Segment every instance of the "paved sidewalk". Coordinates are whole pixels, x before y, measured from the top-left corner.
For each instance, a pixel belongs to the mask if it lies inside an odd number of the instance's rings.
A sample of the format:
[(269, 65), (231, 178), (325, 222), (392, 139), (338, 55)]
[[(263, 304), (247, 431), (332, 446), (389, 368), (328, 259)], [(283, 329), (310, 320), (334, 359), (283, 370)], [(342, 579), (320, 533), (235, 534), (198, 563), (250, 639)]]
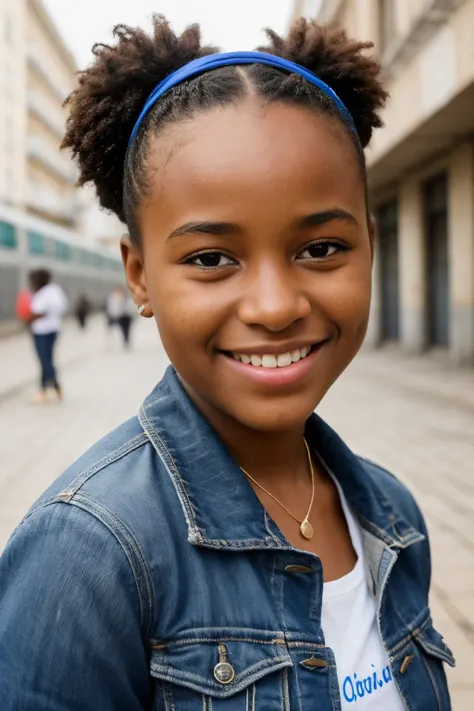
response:
[[(31, 334), (26, 328), (13, 336), (0, 339), (0, 362), (3, 366), (0, 370), (0, 400), (15, 394), (38, 379), (38, 365)], [(92, 316), (88, 321), (86, 331), (81, 331), (73, 319), (66, 320), (58, 340), (56, 360), (60, 368), (75, 363), (100, 352), (105, 339), (110, 338), (106, 325), (105, 316), (101, 314)]]
[[(413, 491), (424, 510), (430, 530), (433, 554), (432, 612), (436, 624), (457, 658), (457, 669), (448, 671), (453, 700), (453, 711), (472, 711), (474, 707), (474, 476), (474, 372), (450, 369), (437, 360), (404, 358), (393, 352), (361, 353), (321, 404), (320, 412), (357, 452), (374, 459), (394, 471)], [(167, 362), (159, 343), (153, 322), (136, 322), (133, 350), (123, 352), (117, 337), (108, 335), (102, 320), (96, 319), (88, 333), (79, 333), (72, 323), (65, 331), (60, 345), (65, 398), (61, 405), (53, 404), (39, 409), (26, 404), (34, 388), (23, 385), (36, 379), (36, 365), (26, 336), (0, 342), (0, 440), (0, 551), (14, 527), (33, 501), (56, 476), (87, 447), (116, 425), (136, 412), (143, 398), (161, 376)]]

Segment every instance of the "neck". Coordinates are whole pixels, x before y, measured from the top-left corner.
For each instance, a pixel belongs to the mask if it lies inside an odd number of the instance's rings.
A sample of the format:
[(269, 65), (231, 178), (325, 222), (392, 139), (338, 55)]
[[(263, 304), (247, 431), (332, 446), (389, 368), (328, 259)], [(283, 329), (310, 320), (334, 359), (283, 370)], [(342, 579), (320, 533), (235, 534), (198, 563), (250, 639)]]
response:
[(294, 429), (281, 431), (260, 431), (249, 428), (222, 413), (218, 413), (211, 407), (188, 391), (185, 384), (183, 384), (190, 397), (206, 418), (230, 451), (238, 465), (264, 486), (269, 483), (308, 480), (308, 460), (306, 448), (304, 444), (304, 423)]

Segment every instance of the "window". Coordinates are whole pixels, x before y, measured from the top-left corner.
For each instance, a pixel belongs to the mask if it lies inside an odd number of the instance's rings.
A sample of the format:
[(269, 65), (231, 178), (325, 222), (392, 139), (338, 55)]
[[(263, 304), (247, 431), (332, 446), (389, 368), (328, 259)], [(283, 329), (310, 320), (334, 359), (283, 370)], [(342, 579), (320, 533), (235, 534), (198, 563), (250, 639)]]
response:
[(449, 247), (449, 215), (448, 184), (447, 175), (443, 173), (426, 182), (423, 187), (423, 193), (425, 225), (426, 271), (427, 327), (428, 346), (445, 347), (449, 346), (450, 321)]
[(46, 250), (45, 240), (44, 235), (34, 232), (28, 232), (28, 248), (30, 253), (35, 254), (44, 254)]
[(383, 341), (389, 341), (398, 340), (400, 335), (399, 300), (399, 259), (398, 236), (398, 203), (394, 200), (380, 206), (377, 211), (378, 233), (378, 251), (380, 263), (381, 322), (381, 335)]
[(67, 244), (59, 241), (55, 241), (55, 256), (57, 260), (64, 261), (70, 261), (71, 256), (70, 251), (70, 246)]
[(17, 246), (16, 232), (14, 226), (8, 223), (4, 222), (0, 222), (0, 248), (15, 249)]

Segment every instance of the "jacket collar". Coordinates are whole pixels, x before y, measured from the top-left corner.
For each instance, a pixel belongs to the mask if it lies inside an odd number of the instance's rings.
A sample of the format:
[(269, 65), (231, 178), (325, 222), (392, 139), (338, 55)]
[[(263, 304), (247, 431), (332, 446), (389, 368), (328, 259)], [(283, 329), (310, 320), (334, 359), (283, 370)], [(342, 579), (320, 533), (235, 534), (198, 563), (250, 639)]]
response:
[[(170, 365), (162, 380), (145, 400), (139, 412), (139, 420), (172, 480), (185, 515), (190, 543), (207, 547), (248, 550), (260, 548), (291, 548), (288, 543), (266, 512), (246, 478), (213, 429), (193, 404), (184, 390), (174, 369)], [(350, 505), (364, 528), (393, 548), (403, 548), (423, 538), (404, 518), (393, 503), (388, 501), (380, 485), (329, 426), (314, 414), (308, 420), (306, 434), (308, 444), (339, 483)]]

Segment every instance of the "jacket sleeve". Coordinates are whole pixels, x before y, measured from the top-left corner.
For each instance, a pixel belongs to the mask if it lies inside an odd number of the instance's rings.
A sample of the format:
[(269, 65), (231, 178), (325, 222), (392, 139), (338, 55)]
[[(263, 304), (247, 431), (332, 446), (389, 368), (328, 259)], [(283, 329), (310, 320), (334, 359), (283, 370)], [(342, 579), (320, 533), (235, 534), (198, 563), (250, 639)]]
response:
[(141, 633), (140, 602), (136, 582), (124, 549), (112, 532), (98, 518), (74, 505), (57, 502), (36, 510), (20, 525), (9, 542), (0, 560), (0, 709), (7, 711), (139, 711), (147, 707), (150, 693), (147, 654)]

